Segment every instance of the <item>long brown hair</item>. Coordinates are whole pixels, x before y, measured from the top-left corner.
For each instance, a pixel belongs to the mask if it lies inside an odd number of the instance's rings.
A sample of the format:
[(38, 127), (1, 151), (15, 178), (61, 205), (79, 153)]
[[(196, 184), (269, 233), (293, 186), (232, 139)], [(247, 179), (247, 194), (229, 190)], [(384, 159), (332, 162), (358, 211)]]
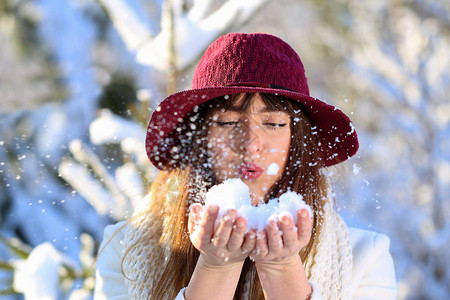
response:
[[(228, 97), (215, 98), (201, 105), (185, 118), (177, 127), (174, 144), (179, 146), (172, 147), (171, 159), (166, 166), (166, 171), (161, 171), (153, 183), (151, 189), (152, 200), (147, 208), (139, 213), (152, 217), (157, 225), (151, 235), (144, 238), (137, 243), (149, 243), (149, 239), (158, 239), (159, 246), (153, 251), (153, 263), (162, 268), (161, 275), (154, 279), (150, 299), (167, 299), (174, 298), (180, 289), (188, 285), (200, 254), (190, 241), (188, 231), (188, 207), (195, 202), (203, 203), (206, 191), (216, 183), (212, 172), (207, 163), (208, 155), (206, 148), (207, 120), (211, 112), (221, 109), (228, 109), (244, 96), (241, 108), (244, 112), (250, 105), (254, 94), (239, 94)], [(327, 182), (320, 170), (323, 165), (314, 137), (307, 111), (301, 104), (290, 99), (270, 94), (261, 94), (264, 105), (288, 113), (291, 118), (291, 144), (285, 169), (279, 181), (272, 186), (266, 194), (266, 201), (278, 197), (285, 192), (290, 190), (302, 195), (304, 200), (313, 209), (313, 231), (309, 244), (300, 251), (299, 255), (304, 263), (317, 241), (328, 187)], [(243, 299), (245, 281), (250, 280), (249, 299), (264, 299), (261, 285), (256, 272), (254, 262), (247, 258), (244, 263), (240, 278), (233, 299)], [(176, 196), (168, 197), (169, 192)], [(147, 276), (151, 280), (151, 273)]]

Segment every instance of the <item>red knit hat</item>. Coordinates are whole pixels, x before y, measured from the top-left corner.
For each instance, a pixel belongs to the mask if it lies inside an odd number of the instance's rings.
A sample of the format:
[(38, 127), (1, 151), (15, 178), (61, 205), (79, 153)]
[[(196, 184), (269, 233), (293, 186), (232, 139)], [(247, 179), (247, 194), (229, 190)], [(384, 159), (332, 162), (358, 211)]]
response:
[(298, 55), (287, 43), (272, 35), (261, 33), (246, 34), (242, 33), (232, 33), (220, 37), (208, 47), (194, 72), (192, 89), (173, 94), (163, 100), (153, 113), (147, 129), (146, 146), (147, 155), (152, 163), (159, 169), (164, 170), (170, 158), (170, 150), (175, 146), (168, 137), (176, 134), (175, 129), (177, 124), (190, 112), (197, 106), (211, 99), (221, 96), (242, 93), (267, 93), (287, 97), (304, 105), (308, 112), (311, 124), (317, 133), (316, 140), (326, 167), (343, 161), (354, 155), (358, 148), (358, 139), (353, 125), (350, 120), (342, 111), (315, 98), (309, 96), (309, 89), (303, 65)]

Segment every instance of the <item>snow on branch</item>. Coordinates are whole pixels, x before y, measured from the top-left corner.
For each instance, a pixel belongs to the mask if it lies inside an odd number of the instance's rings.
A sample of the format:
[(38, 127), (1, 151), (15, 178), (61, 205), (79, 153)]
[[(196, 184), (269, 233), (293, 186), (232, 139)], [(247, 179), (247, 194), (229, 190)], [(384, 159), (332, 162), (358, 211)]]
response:
[(100, 178), (103, 184), (111, 194), (114, 204), (110, 207), (113, 211), (113, 215), (118, 215), (122, 218), (126, 216), (131, 210), (131, 205), (130, 201), (126, 195), (122, 191), (113, 176), (110, 175), (105, 167), (95, 153), (88, 148), (82, 141), (78, 140), (73, 140), (69, 146), (70, 151), (76, 160), (91, 168), (94, 174)]
[(152, 35), (148, 27), (132, 6), (127, 1), (117, 0), (98, 0), (108, 12), (113, 23), (129, 50), (134, 51), (145, 42), (150, 39)]
[(89, 129), (91, 142), (97, 145), (111, 143), (119, 143), (123, 140), (127, 138), (135, 138), (139, 140), (144, 140), (146, 134), (144, 129), (140, 125), (135, 122), (125, 119), (113, 114), (111, 111), (105, 109), (100, 112), (100, 116), (95, 120), (91, 124)]
[(15, 261), (15, 269), (13, 286), (15, 291), (23, 293), (26, 299), (56, 299), (59, 295), (59, 275), (61, 267), (64, 265), (70, 266), (73, 270), (77, 270), (76, 263), (70, 258), (61, 253), (50, 242), (46, 242), (39, 245), (32, 250), (27, 259)]
[(62, 178), (66, 181), (86, 199), (96, 210), (100, 214), (104, 215), (110, 212), (111, 207), (114, 207), (114, 201), (110, 194), (90, 173), (87, 168), (78, 163), (72, 159), (68, 158), (64, 158), (60, 165), (58, 170)]
[[(176, 64), (178, 70), (183, 70), (201, 55), (207, 46), (213, 42), (219, 35), (225, 32), (232, 26), (238, 27), (239, 25), (244, 23), (268, 1), (266, 0), (238, 1), (232, 0), (223, 4), (217, 11), (202, 19), (198, 19), (197, 14), (183, 14), (180, 9), (174, 9)], [(152, 40), (144, 44), (137, 52), (137, 59), (139, 63), (153, 66), (161, 70), (166, 70), (169, 66), (169, 53), (170, 31), (166, 27), (162, 27), (162, 31)], [(196, 10), (196, 5), (201, 5), (197, 1), (192, 9)]]
[[(267, 0), (250, 0), (246, 1), (232, 0), (226, 2), (217, 10), (207, 16), (205, 16), (213, 1), (194, 1), (193, 6), (187, 13), (182, 9), (183, 1), (172, 1), (171, 5), (175, 28), (173, 33), (175, 41), (176, 59), (176, 66), (178, 70), (183, 70), (199, 57), (206, 47), (220, 35), (232, 27), (236, 28), (244, 24), (269, 1)], [(139, 19), (124, 1), (116, 0), (99, 0), (109, 12), (118, 31), (130, 50), (136, 51), (138, 63), (149, 65), (161, 70), (166, 70), (170, 67), (169, 60), (171, 33), (168, 19), (170, 14), (162, 14), (160, 33), (151, 39), (149, 32), (141, 29), (146, 26), (139, 24)]]
[(139, 171), (134, 163), (128, 162), (121, 166), (116, 169), (115, 175), (118, 185), (125, 195), (130, 199), (132, 203), (132, 208), (137, 203), (143, 199), (145, 195), (145, 190), (143, 182), (139, 173)]

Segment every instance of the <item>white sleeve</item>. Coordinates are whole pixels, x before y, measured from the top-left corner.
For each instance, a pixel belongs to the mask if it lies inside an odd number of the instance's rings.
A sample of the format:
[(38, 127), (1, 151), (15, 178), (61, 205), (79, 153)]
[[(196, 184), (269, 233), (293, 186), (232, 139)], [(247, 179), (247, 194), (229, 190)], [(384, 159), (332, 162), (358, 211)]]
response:
[(393, 261), (389, 250), (390, 240), (386, 235), (370, 232), (353, 250), (353, 278), (354, 292), (351, 298), (360, 300), (365, 299), (396, 299), (397, 295), (397, 286)]
[(123, 252), (123, 248), (122, 241), (124, 236), (121, 230), (125, 222), (121, 222), (114, 225), (107, 226), (104, 231), (104, 237), (99, 249), (99, 253), (97, 258), (96, 273), (96, 280), (94, 292), (94, 300), (112, 299), (113, 300), (124, 300), (129, 299), (128, 294), (127, 287), (125, 283), (125, 278), (122, 272), (121, 267)]
[(176, 300), (185, 300), (184, 295), (184, 293), (186, 289), (186, 287), (182, 289), (181, 289), (175, 299)]

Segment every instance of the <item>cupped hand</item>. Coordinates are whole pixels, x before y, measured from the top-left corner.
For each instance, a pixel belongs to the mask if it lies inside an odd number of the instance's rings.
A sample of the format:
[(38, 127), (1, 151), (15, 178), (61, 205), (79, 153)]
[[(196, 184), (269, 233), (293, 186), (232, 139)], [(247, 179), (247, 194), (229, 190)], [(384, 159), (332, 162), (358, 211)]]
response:
[(255, 248), (250, 255), (255, 261), (259, 265), (266, 263), (290, 264), (299, 262), (299, 251), (310, 242), (312, 226), (308, 211), (303, 209), (297, 211), (297, 228), (295, 228), (293, 219), (287, 215), (281, 215), (278, 221), (274, 219), (270, 220), (266, 230), (257, 233), (257, 239)]
[(245, 218), (237, 216), (237, 211), (233, 209), (226, 212), (224, 216), (219, 220), (217, 220), (218, 210), (218, 206), (210, 206), (206, 208), (199, 204), (194, 204), (190, 207), (188, 227), (190, 235), (190, 239), (195, 248), (200, 251), (203, 264), (211, 268), (230, 265), (238, 263), (242, 263), (254, 248), (256, 244), (255, 231), (249, 231), (245, 236), (246, 226), (246, 222)]

